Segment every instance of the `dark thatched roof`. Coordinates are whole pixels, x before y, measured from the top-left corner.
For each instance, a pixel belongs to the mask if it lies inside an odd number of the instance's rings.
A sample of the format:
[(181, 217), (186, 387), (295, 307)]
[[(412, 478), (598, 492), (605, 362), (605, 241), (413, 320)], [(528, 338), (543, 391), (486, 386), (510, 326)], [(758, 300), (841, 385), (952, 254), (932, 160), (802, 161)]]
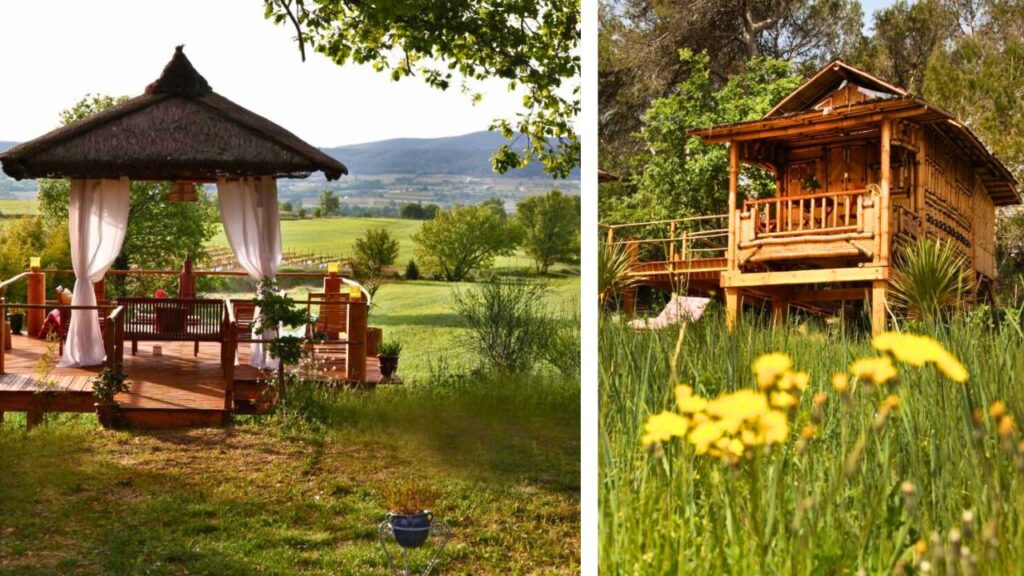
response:
[(219, 177), (263, 176), (302, 178), (321, 170), (330, 181), (348, 173), (345, 166), (283, 128), (213, 92), (206, 80), (195, 70), (179, 46), (160, 78), (149, 85), (143, 94), (114, 107), (15, 147), (0, 155), (3, 171), (14, 179), (53, 177), (102, 178), (127, 177), (134, 180), (181, 180), (212, 181)]

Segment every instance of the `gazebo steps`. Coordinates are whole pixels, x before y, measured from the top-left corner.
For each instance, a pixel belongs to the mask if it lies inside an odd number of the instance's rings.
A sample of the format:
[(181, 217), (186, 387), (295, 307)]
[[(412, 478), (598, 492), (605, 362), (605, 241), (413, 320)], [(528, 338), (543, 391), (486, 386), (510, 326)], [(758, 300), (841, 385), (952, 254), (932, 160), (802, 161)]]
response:
[(205, 427), (215, 427), (225, 425), (229, 420), (232, 412), (222, 409), (184, 408), (132, 408), (120, 407), (118, 417), (118, 427), (129, 429), (163, 429)]

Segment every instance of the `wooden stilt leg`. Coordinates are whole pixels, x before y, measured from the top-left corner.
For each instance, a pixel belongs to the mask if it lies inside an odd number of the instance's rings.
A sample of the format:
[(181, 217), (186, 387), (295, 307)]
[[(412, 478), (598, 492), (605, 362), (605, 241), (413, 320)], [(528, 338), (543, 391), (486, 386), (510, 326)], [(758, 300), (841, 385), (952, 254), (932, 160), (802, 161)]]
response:
[(4, 420), (4, 414), (6, 414), (2, 411), (0, 411), (0, 425), (2, 425)]
[(26, 428), (30, 430), (42, 423), (43, 417), (43, 411), (36, 409), (27, 411), (26, 416)]
[(773, 298), (772, 303), (772, 322), (774, 326), (781, 326), (787, 321), (789, 306), (788, 301), (782, 298)]
[(637, 292), (636, 288), (630, 288), (623, 293), (622, 308), (623, 306), (623, 314), (628, 317), (634, 316), (636, 307)]
[(888, 285), (886, 280), (881, 280), (872, 282), (871, 299), (871, 316), (872, 334), (877, 335), (885, 331), (887, 307), (886, 306)]
[(725, 288), (726, 320), (727, 327), (730, 331), (735, 328), (738, 322), (740, 305), (739, 298), (739, 288)]

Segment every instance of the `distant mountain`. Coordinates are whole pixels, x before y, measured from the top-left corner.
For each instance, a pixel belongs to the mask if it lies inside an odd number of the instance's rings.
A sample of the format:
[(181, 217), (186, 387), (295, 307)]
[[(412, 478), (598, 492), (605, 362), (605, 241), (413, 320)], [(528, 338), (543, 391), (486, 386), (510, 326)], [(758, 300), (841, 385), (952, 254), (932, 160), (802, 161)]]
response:
[[(431, 138), (403, 138), (321, 149), (326, 153), (344, 163), (353, 175), (401, 174), (406, 175), (460, 175), (482, 177), (493, 177), (497, 176), (492, 170), (490, 157), (506, 140), (500, 135), (493, 132), (481, 131), (453, 137)], [(541, 162), (534, 160), (527, 168), (509, 173), (509, 177), (519, 178), (548, 177), (543, 172)], [(573, 171), (571, 178), (579, 179), (579, 169)]]

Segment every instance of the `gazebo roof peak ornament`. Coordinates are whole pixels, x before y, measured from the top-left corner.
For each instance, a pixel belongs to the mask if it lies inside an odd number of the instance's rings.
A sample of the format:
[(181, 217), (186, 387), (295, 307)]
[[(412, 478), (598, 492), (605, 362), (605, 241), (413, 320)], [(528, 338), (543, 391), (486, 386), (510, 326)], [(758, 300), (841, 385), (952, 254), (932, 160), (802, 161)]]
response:
[(145, 94), (165, 94), (188, 98), (196, 98), (212, 92), (212, 89), (206, 80), (193, 66), (183, 51), (184, 45), (178, 45), (172, 58), (165, 67), (160, 77), (146, 87)]

